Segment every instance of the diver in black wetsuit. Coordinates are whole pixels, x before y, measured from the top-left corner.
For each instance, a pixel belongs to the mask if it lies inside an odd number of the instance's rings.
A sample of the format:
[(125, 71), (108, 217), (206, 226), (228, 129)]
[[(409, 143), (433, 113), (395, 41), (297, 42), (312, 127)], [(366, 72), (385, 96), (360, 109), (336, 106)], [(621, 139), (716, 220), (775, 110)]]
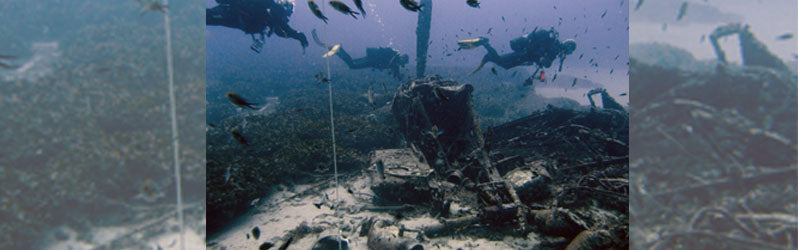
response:
[(536, 30), (525, 36), (514, 39), (509, 43), (513, 52), (502, 55), (498, 54), (495, 49), (490, 46), (487, 38), (481, 37), (477, 39), (459, 41), (460, 49), (469, 49), (481, 46), (485, 47), (488, 53), (483, 58), (479, 66), (472, 72), (469, 75), (478, 71), (488, 62), (492, 62), (501, 67), (507, 69), (522, 65), (537, 65), (538, 69), (551, 67), (554, 60), (559, 57), (560, 61), (559, 71), (562, 71), (562, 64), (566, 55), (572, 54), (576, 47), (576, 42), (571, 39), (560, 42), (558, 37), (558, 33), (552, 29), (550, 30)]
[[(387, 69), (391, 75), (400, 80), (402, 79), (402, 75), (400, 71), (400, 67), (404, 67), (409, 61), (409, 56), (406, 54), (401, 55), (398, 51), (391, 48), (384, 47), (376, 48), (367, 48), (365, 57), (354, 59), (345, 51), (343, 47), (340, 47), (336, 55), (344, 61), (350, 69), (359, 69), (370, 68), (384, 70), (382, 69)], [(314, 29), (312, 33), (315, 42), (320, 46), (329, 49), (332, 47), (321, 42), (316, 34)]]
[[(292, 13), (293, 9), (293, 5), (290, 1), (272, 0), (215, 0), (219, 5), (206, 10), (206, 25), (211, 26), (222, 26), (241, 30), (252, 36), (253, 41), (252, 50), (259, 53), (263, 45), (266, 36), (271, 36), (273, 33), (280, 37), (292, 38), (298, 40), (301, 44), (303, 49), (308, 46), (306, 36), (302, 33), (295, 30), (288, 25), (288, 18)], [(254, 35), (259, 33), (259, 38)]]

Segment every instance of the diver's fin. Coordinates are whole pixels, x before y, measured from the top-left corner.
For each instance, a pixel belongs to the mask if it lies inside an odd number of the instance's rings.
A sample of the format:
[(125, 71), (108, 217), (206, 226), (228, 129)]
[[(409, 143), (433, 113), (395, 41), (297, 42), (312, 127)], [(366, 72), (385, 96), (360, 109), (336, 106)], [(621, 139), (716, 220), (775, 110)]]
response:
[(470, 49), (478, 47), (483, 45), (487, 43), (487, 38), (481, 37), (479, 38), (463, 40), (458, 41), (459, 49)]
[(320, 40), (317, 34), (315, 29), (313, 29), (312, 32), (312, 36), (315, 43), (320, 46), (324, 48), (328, 48), (329, 49), (327, 45), (326, 45), (322, 42)]
[(485, 65), (486, 61), (482, 61), (476, 69), (475, 69), (466, 76), (470, 76), (477, 72)]
[(461, 40), (457, 42), (459, 46), (459, 49), (469, 49), (476, 48), (478, 45), (475, 44), (481, 39), (476, 38), (478, 39), (473, 39)]

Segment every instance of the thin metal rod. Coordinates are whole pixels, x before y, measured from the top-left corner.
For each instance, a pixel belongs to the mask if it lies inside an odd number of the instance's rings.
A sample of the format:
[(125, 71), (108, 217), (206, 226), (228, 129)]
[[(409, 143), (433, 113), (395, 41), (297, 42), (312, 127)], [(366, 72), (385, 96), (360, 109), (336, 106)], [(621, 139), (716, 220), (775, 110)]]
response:
[[(334, 113), (333, 104), (332, 85), (332, 81), (329, 57), (326, 57), (326, 63), (327, 79), (329, 79), (328, 84), (329, 101), (330, 117), (331, 137), (332, 145), (332, 155), (334, 171), (335, 191), (335, 201), (334, 212), (337, 217), (338, 213), (339, 206), (338, 205), (340, 201), (339, 196), (339, 186), (337, 164), (335, 133)], [(337, 230), (338, 244), (338, 249), (341, 250), (342, 248), (342, 234), (341, 229), (342, 225), (339, 225)], [(325, 23), (324, 28), (324, 41), (328, 42), (327, 31), (327, 26)], [(326, 13), (326, 4), (322, 3), (322, 11)], [(342, 217), (341, 223), (343, 223), (343, 219)]]
[[(177, 205), (176, 207), (180, 232), (179, 241), (180, 249), (185, 250), (184, 227), (184, 221), (182, 203), (181, 176), (180, 178), (181, 168), (179, 154), (179, 140), (176, 113), (176, 106), (174, 86), (174, 76), (172, 51), (170, 21), (169, 9), (165, 9), (164, 19), (166, 42), (167, 74), (168, 74), (169, 90), (169, 97), (171, 113), (171, 123), (174, 160), (174, 172), (176, 191), (176, 199)], [(169, 6), (168, 0), (164, 0), (164, 5)]]

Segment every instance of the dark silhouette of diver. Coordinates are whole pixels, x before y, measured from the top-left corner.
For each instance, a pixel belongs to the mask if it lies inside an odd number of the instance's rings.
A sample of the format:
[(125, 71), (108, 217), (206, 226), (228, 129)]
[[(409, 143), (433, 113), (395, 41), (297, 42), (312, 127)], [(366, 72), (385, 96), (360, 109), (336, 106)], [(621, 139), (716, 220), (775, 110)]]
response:
[[(211, 26), (222, 26), (241, 30), (252, 36), (253, 41), (252, 50), (259, 53), (264, 43), (265, 37), (274, 34), (280, 37), (291, 38), (298, 40), (303, 48), (307, 47), (308, 43), (305, 35), (295, 30), (288, 25), (288, 18), (292, 13), (293, 9), (293, 5), (290, 1), (280, 0), (252, 0), (215, 0), (219, 5), (206, 10), (206, 25)], [(254, 35), (259, 33), (259, 38)]]
[(487, 38), (481, 37), (477, 39), (465, 40), (457, 41), (461, 49), (469, 49), (481, 46), (485, 47), (487, 53), (483, 58), (479, 66), (468, 75), (470, 75), (478, 71), (488, 62), (492, 62), (501, 67), (507, 69), (523, 65), (536, 65), (538, 69), (551, 67), (554, 60), (559, 57), (560, 63), (558, 71), (562, 71), (562, 65), (566, 55), (572, 54), (576, 47), (576, 42), (571, 39), (560, 42), (558, 37), (558, 33), (552, 29), (550, 30), (540, 30), (536, 29), (528, 35), (514, 39), (510, 42), (510, 46), (513, 52), (501, 55), (499, 55), (495, 49), (491, 47)]
[[(389, 70), (389, 74), (402, 81), (402, 75), (400, 71), (400, 67), (404, 67), (409, 61), (409, 56), (406, 54), (401, 54), (396, 50), (387, 47), (373, 48), (367, 48), (365, 57), (354, 59), (345, 51), (343, 47), (340, 47), (336, 55), (345, 62), (350, 69), (359, 69), (370, 68), (383, 70), (385, 69)], [(314, 29), (312, 33), (314, 40), (318, 45), (329, 50), (333, 46), (329, 46), (320, 41)]]

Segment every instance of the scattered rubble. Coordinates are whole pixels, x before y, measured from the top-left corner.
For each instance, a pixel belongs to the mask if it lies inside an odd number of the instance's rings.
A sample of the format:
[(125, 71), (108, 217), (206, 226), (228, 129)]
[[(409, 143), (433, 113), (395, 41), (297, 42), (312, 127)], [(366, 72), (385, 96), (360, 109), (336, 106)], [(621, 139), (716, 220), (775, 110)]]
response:
[[(400, 87), (392, 102), (391, 112), (405, 141), (401, 147), (373, 150), (369, 155), (368, 168), (340, 176), (341, 188), (336, 189), (330, 180), (308, 186), (298, 187), (273, 194), (255, 214), (266, 213), (255, 220), (244, 222), (241, 227), (281, 228), (262, 232), (261, 238), (273, 242), (291, 238), (299, 248), (337, 243), (335, 236), (339, 227), (348, 247), (357, 249), (366, 246), (371, 249), (476, 248), (558, 248), (592, 246), (608, 248), (628, 248), (628, 114), (625, 110), (592, 108), (581, 111), (551, 107), (524, 118), (482, 131), (472, 105), (471, 94), (473, 87), (435, 76), (411, 81)], [(239, 242), (243, 236), (224, 234), (218, 237), (228, 247), (249, 247), (253, 243)], [(299, 225), (292, 231), (288, 225)], [(302, 214), (286, 217), (282, 214)]]

